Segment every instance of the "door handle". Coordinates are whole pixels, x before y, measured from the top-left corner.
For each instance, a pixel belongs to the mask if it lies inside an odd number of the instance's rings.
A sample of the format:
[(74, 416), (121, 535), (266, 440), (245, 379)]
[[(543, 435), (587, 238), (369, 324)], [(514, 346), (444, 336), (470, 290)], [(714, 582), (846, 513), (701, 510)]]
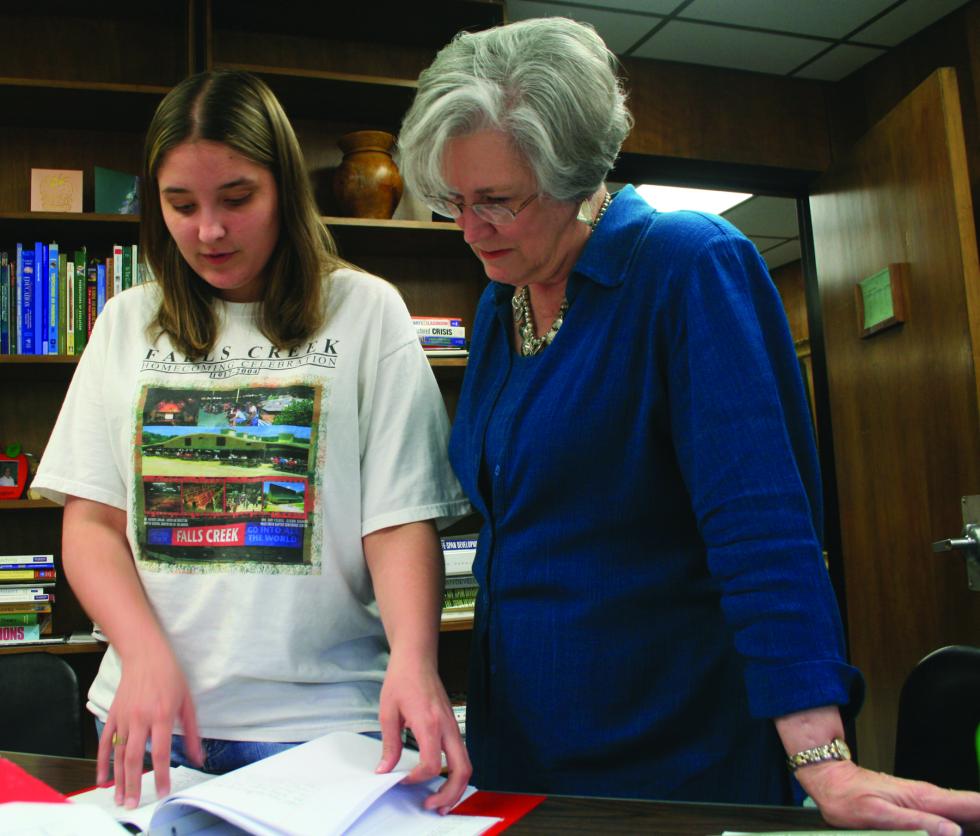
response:
[(961, 537), (942, 540), (933, 542), (932, 547), (934, 553), (942, 553), (956, 551), (963, 552), (967, 566), (968, 586), (971, 590), (980, 592), (980, 524), (974, 523), (965, 523)]

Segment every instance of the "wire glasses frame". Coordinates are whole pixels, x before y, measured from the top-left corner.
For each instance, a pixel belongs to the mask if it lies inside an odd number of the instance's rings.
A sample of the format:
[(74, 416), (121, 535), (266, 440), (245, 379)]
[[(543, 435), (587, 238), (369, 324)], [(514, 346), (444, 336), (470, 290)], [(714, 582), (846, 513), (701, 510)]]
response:
[(533, 202), (541, 193), (534, 193), (513, 210), (501, 203), (479, 203), (469, 204), (454, 201), (436, 196), (426, 195), (425, 200), (430, 209), (438, 214), (455, 220), (462, 216), (463, 209), (469, 206), (478, 218), (494, 225), (504, 225), (512, 223), (518, 214)]

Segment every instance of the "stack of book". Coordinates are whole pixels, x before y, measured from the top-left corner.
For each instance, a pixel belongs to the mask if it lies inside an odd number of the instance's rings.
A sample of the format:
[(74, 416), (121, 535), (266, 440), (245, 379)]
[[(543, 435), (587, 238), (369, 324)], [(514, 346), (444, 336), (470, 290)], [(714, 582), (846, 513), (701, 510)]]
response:
[(52, 608), (56, 575), (53, 554), (0, 556), (0, 646), (41, 642), (52, 633)]
[(472, 572), (473, 561), (476, 553), (477, 540), (476, 535), (442, 536), (441, 542), (445, 563), (445, 584), (442, 617), (443, 621), (465, 620), (472, 618), (478, 589), (476, 580)]
[(95, 320), (111, 296), (145, 280), (146, 274), (138, 260), (138, 244), (113, 245), (111, 253), (101, 257), (92, 257), (84, 246), (69, 253), (58, 246), (58, 242), (36, 242), (32, 245), (17, 243), (12, 252), (0, 251), (0, 354), (43, 355), (81, 355)]
[(468, 353), (467, 349), (466, 330), (461, 318), (453, 317), (413, 316), (412, 319), (422, 347), (428, 356), (454, 356), (465, 357)]

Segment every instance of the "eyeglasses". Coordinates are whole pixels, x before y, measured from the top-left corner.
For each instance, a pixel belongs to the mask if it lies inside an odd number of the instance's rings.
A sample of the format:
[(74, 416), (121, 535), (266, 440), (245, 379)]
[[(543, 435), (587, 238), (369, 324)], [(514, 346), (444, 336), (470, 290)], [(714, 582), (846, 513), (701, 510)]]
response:
[(462, 216), (463, 209), (469, 206), (478, 218), (494, 225), (504, 225), (512, 223), (518, 214), (533, 202), (541, 193), (534, 193), (523, 202), (520, 206), (513, 210), (501, 203), (480, 203), (468, 204), (434, 196), (425, 196), (426, 204), (437, 214), (453, 219), (457, 219)]

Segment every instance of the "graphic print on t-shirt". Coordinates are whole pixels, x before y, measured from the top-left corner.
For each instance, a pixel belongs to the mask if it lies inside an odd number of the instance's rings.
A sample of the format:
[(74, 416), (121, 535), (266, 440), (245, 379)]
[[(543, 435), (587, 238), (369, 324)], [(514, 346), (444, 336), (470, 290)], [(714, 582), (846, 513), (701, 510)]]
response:
[(316, 485), (314, 479), (322, 384), (215, 388), (178, 388), (152, 385), (143, 387), (139, 404), (136, 459), (142, 490), (137, 496), (137, 535), (140, 560), (159, 569), (177, 571), (241, 571), (312, 570), (311, 561)]

